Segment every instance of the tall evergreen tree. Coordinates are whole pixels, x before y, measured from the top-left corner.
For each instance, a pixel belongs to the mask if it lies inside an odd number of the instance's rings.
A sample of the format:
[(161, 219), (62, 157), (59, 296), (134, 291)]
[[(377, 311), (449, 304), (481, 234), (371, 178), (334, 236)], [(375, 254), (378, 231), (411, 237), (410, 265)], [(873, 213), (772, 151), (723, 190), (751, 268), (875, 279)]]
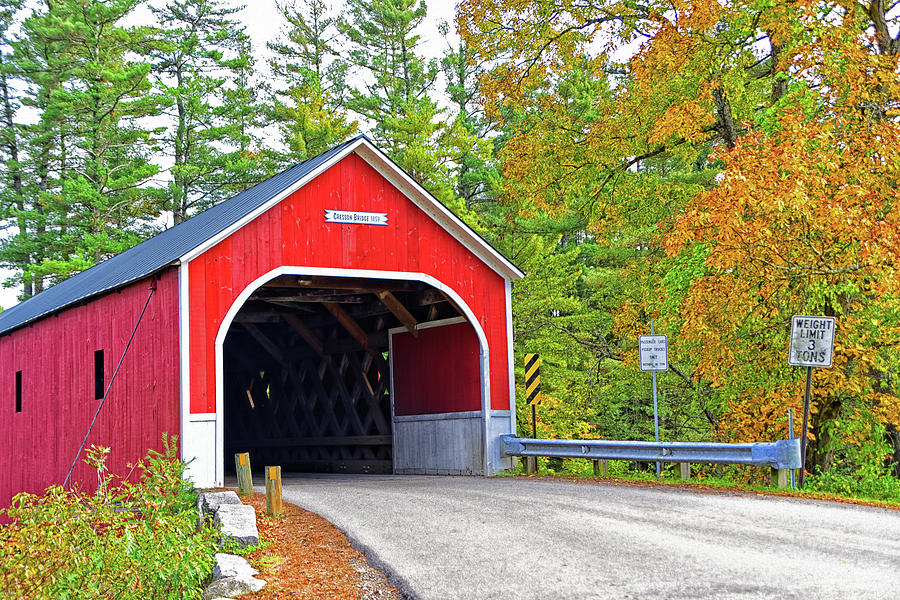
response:
[[(20, 127), (16, 120), (16, 113), (21, 103), (20, 95), (14, 90), (13, 81), (17, 79), (13, 59), (13, 47), (10, 31), (16, 15), (22, 6), (21, 0), (3, 0), (0, 4), (0, 97), (2, 101), (2, 118), (3, 126), (0, 132), (0, 146), (3, 152), (3, 165), (5, 184), (0, 190), (0, 216), (3, 220), (2, 230), (15, 239), (15, 245), (9, 246), (5, 243), (0, 246), (0, 261), (16, 269), (23, 284), (23, 296), (30, 297), (35, 291), (31, 276), (27, 274), (34, 259), (28, 240), (33, 228), (27, 217), (27, 210), (21, 161), (24, 157), (23, 141)], [(8, 231), (12, 227), (16, 228), (15, 235)]]
[[(494, 147), (498, 132), (493, 121), (487, 118), (478, 100), (479, 96), (478, 83), (484, 72), (483, 67), (475, 58), (475, 53), (463, 39), (456, 47), (449, 46), (441, 62), (441, 66), (447, 81), (446, 91), (455, 114), (452, 125), (460, 135), (459, 153), (454, 160), (456, 171), (456, 193), (470, 210), (476, 205), (495, 200), (500, 191), (501, 183), (494, 159)], [(449, 25), (442, 23), (439, 31), (448, 38)]]
[(9, 142), (14, 134), (18, 160), (10, 156), (5, 164), (18, 200), (13, 203), (19, 234), (5, 239), (0, 246), (0, 261), (19, 270), (12, 283), (22, 282), (25, 297), (41, 290), (46, 278), (51, 283), (126, 248), (140, 238), (146, 218), (155, 216), (154, 193), (143, 186), (158, 170), (148, 161), (152, 133), (142, 121), (157, 114), (159, 99), (149, 93), (149, 65), (140, 55), (147, 48), (148, 33), (145, 27), (124, 27), (119, 23), (139, 5), (138, 0), (93, 1), (65, 0), (45, 4), (21, 22), (21, 38), (12, 42), (13, 53), (4, 69), (5, 78), (16, 77), (20, 103), (29, 110), (29, 123), (17, 123), (16, 101), (8, 84), (4, 115)]
[(343, 105), (346, 82), (347, 63), (335, 52), (334, 44), (339, 42), (335, 17), (329, 13), (323, 0), (302, 0), (292, 4), (277, 4), (288, 25), (279, 38), (267, 46), (274, 53), (269, 63), (273, 75), (282, 85), (275, 90), (271, 104), (271, 115), (278, 124), (281, 141), (288, 149), (285, 162), (295, 162), (320, 153), (350, 136), (357, 128), (356, 122), (349, 123)]
[(175, 224), (180, 223), (193, 211), (210, 205), (228, 194), (246, 180), (247, 160), (234, 152), (245, 153), (250, 145), (246, 121), (253, 104), (246, 106), (251, 85), (247, 78), (249, 54), (249, 39), (243, 28), (232, 17), (242, 7), (226, 7), (220, 0), (170, 0), (165, 6), (153, 9), (162, 28), (155, 53), (160, 90), (173, 101), (170, 111), (171, 125), (165, 136), (165, 143), (173, 163), (165, 208), (172, 213)]
[(231, 175), (221, 190), (224, 196), (229, 196), (244, 190), (272, 175), (278, 163), (266, 156), (261, 138), (261, 132), (266, 123), (265, 114), (265, 105), (259, 97), (263, 86), (257, 80), (255, 63), (250, 38), (243, 34), (239, 39), (239, 50), (237, 56), (222, 63), (235, 75), (223, 88), (221, 115), (229, 125), (230, 136), (229, 151), (225, 158), (225, 171)]
[[(45, 258), (36, 273), (56, 279), (85, 268), (132, 245), (141, 237), (147, 219), (157, 216), (157, 197), (145, 184), (159, 171), (149, 160), (153, 134), (145, 119), (159, 114), (160, 99), (151, 93), (150, 64), (142, 57), (149, 43), (149, 28), (120, 24), (140, 4), (139, 0), (65, 0), (48, 4), (45, 11), (32, 16), (23, 24), (30, 44), (45, 54), (33, 53), (29, 73), (39, 73), (43, 64), (56, 74), (57, 83), (42, 77), (32, 78), (38, 103), (45, 103), (41, 121), (52, 128), (35, 136), (41, 149), (50, 149), (39, 140), (57, 139), (56, 178), (40, 173), (42, 197), (55, 196), (56, 206), (48, 224), (50, 258)], [(47, 85), (58, 86), (48, 91)]]
[[(346, 106), (370, 123), (372, 137), (402, 167), (444, 202), (453, 205), (457, 202), (453, 187), (453, 160), (459, 153), (460, 146), (469, 143), (464, 130), (450, 128), (442, 119), (442, 112), (431, 96), (439, 69), (436, 60), (426, 60), (419, 52), (420, 38), (415, 32), (426, 16), (427, 5), (421, 0), (349, 0), (347, 17), (341, 22), (341, 29), (350, 42), (349, 59), (367, 82), (361, 90), (351, 90)], [(465, 209), (461, 204), (455, 209)]]
[(402, 124), (416, 121), (425, 126), (418, 137), (430, 137), (434, 130), (430, 123), (437, 114), (437, 108), (430, 96), (438, 71), (436, 61), (426, 61), (417, 51), (421, 39), (414, 32), (426, 16), (427, 8), (423, 0), (351, 0), (348, 4), (348, 15), (341, 23), (341, 29), (351, 43), (349, 58), (354, 66), (365, 75), (367, 82), (362, 90), (351, 90), (348, 106), (372, 123), (372, 134), (376, 142), (395, 156), (403, 155), (415, 145), (415, 136)]
[(295, 0), (291, 3), (277, 2), (277, 8), (287, 25), (276, 40), (267, 44), (273, 55), (268, 62), (274, 76), (288, 85), (308, 81), (311, 72), (320, 83), (322, 89), (338, 106), (342, 103), (346, 88), (347, 63), (339, 56), (339, 48), (344, 43), (337, 28), (338, 20), (323, 0)]

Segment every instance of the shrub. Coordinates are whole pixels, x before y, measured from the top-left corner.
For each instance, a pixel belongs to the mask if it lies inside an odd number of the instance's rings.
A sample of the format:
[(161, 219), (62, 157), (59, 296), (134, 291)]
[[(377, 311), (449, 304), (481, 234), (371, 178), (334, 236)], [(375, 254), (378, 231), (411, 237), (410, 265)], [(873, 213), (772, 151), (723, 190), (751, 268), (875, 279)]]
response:
[(57, 599), (166, 599), (199, 598), (202, 586), (211, 571), (218, 534), (207, 525), (199, 525), (196, 510), (196, 495), (182, 478), (185, 464), (176, 459), (175, 445), (164, 436), (164, 454), (152, 451), (133, 468), (142, 475), (138, 484), (109, 475), (104, 466), (108, 448), (90, 447), (85, 461), (97, 470), (99, 486), (95, 494), (88, 495), (56, 486), (47, 489), (44, 495), (20, 494), (13, 499), (11, 507), (5, 511), (11, 524), (0, 527), (0, 598)]
[(900, 504), (900, 480), (887, 474), (862, 476), (829, 471), (808, 477), (805, 483), (805, 490), (850, 497), (863, 500), (872, 500), (894, 504)]

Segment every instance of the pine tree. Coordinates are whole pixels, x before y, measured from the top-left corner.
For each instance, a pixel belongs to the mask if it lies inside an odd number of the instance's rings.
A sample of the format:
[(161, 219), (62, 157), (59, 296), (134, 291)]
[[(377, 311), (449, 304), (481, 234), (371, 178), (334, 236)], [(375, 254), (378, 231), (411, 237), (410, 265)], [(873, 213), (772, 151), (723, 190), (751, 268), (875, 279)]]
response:
[(55, 266), (70, 259), (71, 244), (62, 242), (67, 237), (69, 208), (61, 193), (61, 187), (72, 169), (70, 144), (77, 126), (71, 116), (57, 108), (54, 101), (68, 77), (69, 66), (64, 49), (68, 39), (51, 34), (47, 28), (48, 12), (38, 12), (22, 22), (22, 35), (13, 42), (14, 51), (10, 68), (21, 88), (21, 106), (38, 115), (36, 121), (19, 124), (24, 154), (21, 165), (24, 210), (18, 214), (21, 234), (7, 241), (0, 251), (0, 255), (19, 253), (30, 258), (19, 273), (7, 281), (7, 285), (23, 283), (23, 299), (43, 290), (45, 276), (55, 274)]
[(273, 75), (290, 86), (308, 81), (312, 71), (323, 92), (333, 99), (336, 107), (342, 104), (346, 86), (347, 63), (340, 58), (338, 47), (344, 43), (337, 28), (338, 20), (328, 9), (324, 0), (298, 0), (289, 4), (282, 2), (277, 3), (277, 8), (288, 25), (275, 41), (268, 43), (268, 48), (274, 55), (268, 62)]
[(35, 14), (24, 23), (28, 47), (22, 49), (34, 62), (24, 65), (33, 86), (33, 100), (42, 110), (40, 126), (35, 132), (31, 150), (37, 166), (36, 178), (43, 203), (50, 207), (44, 244), (47, 255), (35, 270), (36, 276), (55, 280), (90, 266), (134, 244), (146, 231), (146, 221), (158, 214), (156, 194), (145, 185), (159, 170), (149, 159), (154, 134), (144, 120), (159, 114), (160, 98), (151, 93), (150, 64), (142, 57), (150, 40), (148, 27), (121, 26), (121, 21), (141, 3), (137, 0), (65, 0), (48, 4), (45, 12)]
[(414, 32), (425, 18), (427, 9), (423, 0), (350, 0), (348, 15), (341, 23), (341, 29), (350, 42), (349, 60), (361, 73), (366, 83), (363, 89), (351, 89), (346, 106), (370, 124), (372, 137), (403, 168), (437, 197), (460, 214), (466, 214), (466, 209), (455, 193), (454, 161), (473, 146), (471, 137), (464, 127), (454, 127), (443, 120), (443, 113), (432, 97), (439, 68), (436, 60), (426, 60), (419, 52), (420, 37)]
[(270, 112), (279, 129), (281, 141), (289, 150), (283, 158), (286, 162), (293, 163), (320, 153), (349, 137), (356, 131), (356, 122), (349, 123), (343, 106), (347, 65), (337, 54), (333, 45), (337, 40), (336, 19), (327, 12), (324, 2), (320, 0), (303, 0), (298, 4), (279, 4), (278, 9), (289, 24), (278, 40), (267, 46), (274, 54), (269, 63), (272, 74), (283, 83), (272, 96)]
[(0, 146), (3, 152), (3, 166), (6, 185), (0, 188), (0, 215), (5, 223), (4, 230), (14, 226), (16, 230), (13, 244), (4, 243), (0, 248), (0, 261), (16, 269), (23, 284), (23, 295), (28, 298), (35, 292), (31, 277), (27, 273), (34, 258), (27, 243), (32, 228), (27, 218), (25, 193), (21, 161), (24, 157), (22, 134), (15, 116), (22, 101), (10, 82), (16, 78), (12, 55), (13, 50), (10, 29), (22, 4), (21, 0), (3, 0), (0, 4), (0, 94), (2, 98), (2, 117), (3, 127), (0, 133)]
[(229, 124), (230, 138), (229, 152), (225, 156), (225, 172), (231, 174), (221, 189), (223, 196), (227, 197), (244, 190), (271, 176), (278, 167), (278, 161), (267, 156), (261, 137), (262, 128), (266, 125), (265, 106), (260, 97), (263, 86), (259, 83), (250, 38), (241, 34), (238, 54), (233, 58), (222, 62), (234, 74), (234, 78), (223, 88), (222, 103), (219, 115)]
[[(348, 15), (341, 23), (341, 29), (351, 43), (349, 57), (355, 67), (370, 76), (364, 90), (351, 90), (347, 106), (372, 123), (372, 134), (376, 143), (385, 148), (395, 159), (412, 153), (417, 140), (430, 137), (435, 131), (431, 122), (438, 112), (436, 105), (429, 97), (438, 72), (437, 63), (423, 59), (417, 52), (420, 39), (413, 31), (424, 21), (427, 8), (423, 0), (350, 0)], [(413, 127), (413, 123), (424, 126), (417, 137)], [(413, 166), (413, 160), (406, 160), (402, 167)]]
[(169, 115), (172, 123), (165, 137), (165, 146), (173, 163), (165, 208), (172, 213), (175, 224), (182, 222), (192, 212), (214, 203), (245, 183), (248, 165), (246, 153), (251, 145), (247, 121), (254, 102), (248, 102), (248, 95), (253, 93), (247, 77), (249, 50), (249, 40), (243, 27), (231, 18), (241, 7), (226, 7), (218, 0), (171, 0), (164, 6), (153, 10), (162, 28), (154, 52), (160, 91), (173, 100)]
[[(501, 188), (500, 176), (494, 164), (494, 145), (498, 134), (494, 123), (486, 117), (478, 102), (478, 82), (484, 71), (480, 63), (476, 61), (474, 52), (463, 39), (456, 48), (449, 46), (440, 64), (447, 80), (446, 92), (456, 113), (451, 127), (461, 129), (465, 134), (459, 137), (462, 142), (459, 155), (454, 160), (456, 167), (456, 193), (464, 202), (467, 208), (472, 209), (475, 205), (495, 201)], [(439, 30), (446, 38), (449, 30), (447, 23), (442, 23)]]

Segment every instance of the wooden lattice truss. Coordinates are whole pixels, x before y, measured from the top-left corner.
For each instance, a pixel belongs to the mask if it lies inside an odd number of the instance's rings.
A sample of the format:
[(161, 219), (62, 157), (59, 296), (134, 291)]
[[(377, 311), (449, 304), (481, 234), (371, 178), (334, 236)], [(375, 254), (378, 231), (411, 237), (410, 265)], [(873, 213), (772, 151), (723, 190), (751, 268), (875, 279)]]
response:
[(403, 326), (414, 336), (421, 323), (461, 315), (454, 303), (438, 290), (420, 282), (322, 277), (280, 276), (255, 291), (237, 315), (225, 341), (225, 432), (226, 454), (250, 451), (255, 465), (278, 464), (286, 469), (337, 472), (390, 472), (392, 463), (390, 391), (388, 357), (388, 329)]

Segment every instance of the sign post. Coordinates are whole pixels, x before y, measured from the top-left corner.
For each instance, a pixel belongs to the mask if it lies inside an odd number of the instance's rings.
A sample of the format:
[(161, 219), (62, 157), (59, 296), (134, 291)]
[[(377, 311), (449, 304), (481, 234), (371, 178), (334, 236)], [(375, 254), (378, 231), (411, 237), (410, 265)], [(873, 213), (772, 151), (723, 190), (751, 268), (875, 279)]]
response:
[[(651, 335), (639, 336), (639, 347), (640, 367), (642, 371), (650, 371), (652, 375), (652, 391), (654, 414), (655, 441), (659, 442), (658, 408), (657, 395), (657, 372), (668, 370), (667, 347), (667, 335), (654, 335), (654, 322), (651, 320)], [(661, 463), (657, 461), (656, 466), (657, 478), (661, 473)]]
[(813, 367), (832, 367), (832, 361), (836, 318), (824, 316), (802, 316), (794, 315), (791, 321), (791, 336), (788, 363), (793, 366), (803, 366), (807, 367), (805, 386), (801, 440), (801, 465), (799, 479), (799, 488), (803, 488), (804, 483), (807, 448), (808, 424), (809, 419), (812, 371)]
[[(537, 439), (536, 430), (536, 406), (539, 402), (537, 397), (540, 390), (540, 370), (541, 360), (538, 354), (528, 352), (525, 356), (525, 378), (526, 398), (527, 404), (531, 405), (532, 419), (533, 438)], [(533, 472), (537, 472), (537, 457), (528, 457), (528, 471)]]
[[(793, 408), (788, 408), (788, 421), (789, 439), (792, 440), (794, 439), (793, 414)], [(790, 471), (790, 485), (792, 490), (795, 489), (795, 472), (792, 468)]]

